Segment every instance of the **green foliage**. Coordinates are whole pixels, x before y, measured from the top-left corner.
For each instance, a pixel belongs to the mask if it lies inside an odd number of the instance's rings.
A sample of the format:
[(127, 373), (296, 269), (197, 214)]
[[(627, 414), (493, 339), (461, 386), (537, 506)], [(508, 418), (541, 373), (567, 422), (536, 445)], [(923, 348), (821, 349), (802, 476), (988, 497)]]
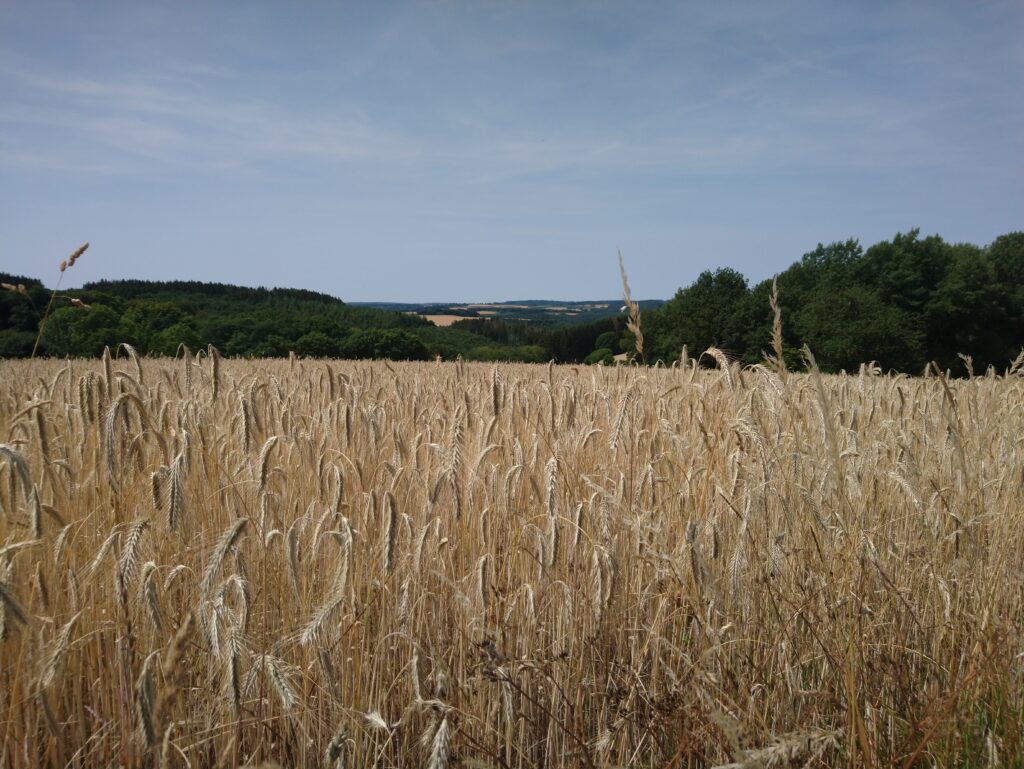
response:
[(588, 365), (591, 365), (600, 363), (610, 365), (614, 363), (614, 355), (611, 349), (605, 347), (596, 349), (585, 358), (583, 362)]
[(633, 349), (632, 337), (628, 334), (629, 340), (627, 344), (621, 341), (625, 335), (625, 317), (617, 316), (600, 320), (590, 324), (554, 329), (545, 336), (543, 343), (549, 351), (549, 358), (561, 363), (578, 362), (583, 360), (599, 346), (598, 339), (603, 335), (610, 332), (621, 340), (610, 349)]
[(14, 358), (30, 356), (36, 337), (36, 333), (9, 328), (5, 328), (0, 331), (0, 358)]
[(114, 309), (101, 304), (94, 304), (87, 310), (75, 307), (62, 307), (53, 311), (48, 320), (43, 341), (43, 351), (49, 355), (65, 356), (65, 355), (94, 357), (102, 354), (104, 347), (115, 348), (120, 341), (125, 341), (120, 334), (120, 316)]
[(861, 362), (876, 361), (884, 370), (893, 369), (906, 371), (917, 369), (923, 355), (922, 336), (905, 311), (887, 304), (875, 290), (861, 284), (841, 285), (828, 284), (809, 296), (794, 318), (794, 326), (800, 330), (800, 341), (811, 348), (823, 371), (836, 371), (842, 368), (854, 371)]
[(31, 355), (39, 332), (39, 326), (51, 295), (39, 281), (20, 275), (0, 273), (0, 280), (5, 286), (0, 292), (0, 358), (13, 357), (27, 357)]
[(427, 348), (420, 339), (407, 331), (384, 329), (369, 329), (356, 332), (343, 343), (340, 349), (342, 357), (357, 359), (367, 358), (401, 360), (426, 360), (431, 357)]
[[(957, 353), (972, 355), (977, 372), (989, 365), (1005, 368), (1024, 344), (1024, 233), (1012, 233), (996, 239), (987, 249), (967, 244), (951, 245), (936, 236), (920, 238), (916, 229), (863, 250), (855, 239), (818, 246), (777, 277), (787, 363), (796, 364), (795, 351), (808, 344), (823, 371), (856, 370), (862, 362), (876, 361), (883, 369), (917, 373), (933, 360), (942, 368), (962, 369)], [(646, 315), (644, 330), (650, 360), (674, 361), (685, 343), (694, 357), (713, 344), (747, 363), (759, 362), (770, 345), (773, 314), (769, 302), (772, 281), (764, 281), (748, 290), (742, 276), (729, 269), (705, 273), (661, 308)]]
[[(521, 321), (485, 318), (460, 321), (445, 329), (436, 329), (438, 341), (444, 340), (439, 349), (446, 358), (456, 357), (451, 352), (472, 360), (521, 360), (527, 362), (544, 362), (551, 360), (561, 363), (581, 362), (597, 345), (597, 338), (610, 333), (616, 341), (621, 335), (624, 322), (620, 317), (604, 317), (592, 323), (580, 323), (557, 327), (541, 326)], [(478, 348), (505, 348), (500, 352)]]
[(291, 350), (292, 346), (288, 340), (278, 334), (270, 333), (252, 345), (245, 354), (249, 357), (262, 358), (275, 358), (287, 356)]
[(315, 358), (338, 357), (342, 348), (338, 340), (320, 331), (310, 331), (298, 339), (295, 346), (295, 352), (300, 355)]
[(1007, 353), (1022, 344), (1021, 327), (1015, 320), (1020, 317), (1018, 304), (1015, 312), (1013, 293), (1015, 286), (1001, 281), (988, 254), (973, 246), (956, 246), (948, 270), (931, 295), (924, 314), (925, 325), (932, 336), (932, 357), (943, 369), (959, 367), (956, 352), (968, 353), (973, 357), (975, 366), (982, 371), (989, 365), (1005, 365)]
[(171, 356), (176, 355), (181, 345), (185, 345), (191, 350), (196, 350), (203, 346), (203, 340), (191, 322), (181, 321), (163, 329), (152, 336), (147, 348), (151, 354)]
[[(162, 333), (183, 323), (187, 316), (185, 309), (178, 303), (159, 300), (140, 300), (128, 302), (120, 317), (120, 335), (122, 339), (129, 340), (138, 351), (145, 353), (173, 355), (179, 344), (171, 344), (173, 335)], [(190, 348), (196, 348), (197, 344), (186, 342)], [(191, 327), (191, 336), (195, 336), (195, 328)], [(168, 345), (174, 348), (169, 351), (165, 350)]]
[(675, 297), (658, 310), (648, 314), (643, 328), (649, 359), (671, 361), (678, 359), (684, 343), (692, 350), (699, 352), (713, 346), (732, 351), (739, 351), (742, 335), (735, 322), (737, 307), (748, 293), (747, 281), (740, 273), (727, 267), (714, 272), (704, 271), (690, 287), (678, 291)]
[[(351, 306), (327, 295), (302, 290), (251, 288), (193, 282), (110, 281), (88, 284), (78, 291), (62, 291), (45, 329), (41, 350), (48, 355), (94, 356), (122, 341), (131, 344), (142, 354), (173, 355), (182, 343), (195, 350), (211, 343), (227, 355), (251, 357), (277, 357), (293, 351), (316, 357), (342, 355), (344, 343), (352, 330), (385, 330), (407, 334), (431, 326), (421, 318)], [(28, 296), (17, 292), (0, 292), (0, 356), (25, 355), (25, 334), (35, 334), (49, 294), (40, 282), (21, 277), (0, 275), (6, 283), (27, 285)], [(388, 337), (376, 347), (395, 357), (429, 357), (420, 340), (399, 335)], [(70, 306), (71, 298), (83, 301), (89, 308)]]
[(599, 350), (606, 347), (609, 351), (618, 349), (621, 336), (621, 334), (613, 330), (600, 334), (595, 341), (595, 347)]

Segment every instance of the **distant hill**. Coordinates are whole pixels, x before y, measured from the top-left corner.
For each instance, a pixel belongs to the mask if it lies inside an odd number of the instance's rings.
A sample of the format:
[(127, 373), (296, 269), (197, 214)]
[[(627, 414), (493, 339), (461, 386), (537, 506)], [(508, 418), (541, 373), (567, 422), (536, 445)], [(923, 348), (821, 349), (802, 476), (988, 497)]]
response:
[[(616, 301), (551, 303), (535, 300), (497, 305), (412, 305), (396, 303), (347, 303), (330, 295), (302, 289), (251, 287), (193, 281), (126, 280), (90, 282), (80, 289), (61, 291), (48, 319), (38, 352), (47, 355), (95, 356), (125, 341), (143, 354), (175, 355), (183, 344), (193, 350), (212, 344), (226, 356), (275, 357), (292, 353), (313, 357), (425, 359), (437, 356), (447, 359), (544, 361), (577, 362), (590, 353), (599, 334), (622, 329)], [(16, 289), (0, 292), (0, 357), (23, 357), (32, 353), (42, 316), (49, 302), (51, 290), (29, 277), (0, 274), (0, 280)], [(450, 323), (461, 319), (466, 321), (455, 328)]]

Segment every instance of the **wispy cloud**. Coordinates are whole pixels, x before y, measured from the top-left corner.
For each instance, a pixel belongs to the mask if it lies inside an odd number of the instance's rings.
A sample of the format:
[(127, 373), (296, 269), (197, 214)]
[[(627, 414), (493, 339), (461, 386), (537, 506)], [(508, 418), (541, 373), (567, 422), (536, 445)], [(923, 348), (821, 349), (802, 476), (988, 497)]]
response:
[[(324, 111), (303, 111), (300, 115), (272, 102), (198, 87), (181, 76), (181, 66), (143, 78), (103, 79), (80, 77), (61, 78), (40, 70), (4, 68), (3, 75), (14, 83), (20, 95), (0, 105), (0, 122), (25, 128), (45, 128), (34, 154), (51, 156), (51, 168), (63, 162), (72, 167), (82, 166), (75, 154), (93, 154), (98, 144), (110, 162), (98, 166), (109, 169), (133, 167), (139, 159), (197, 167), (213, 164), (242, 166), (256, 165), (276, 157), (302, 158), (322, 162), (358, 161), (393, 162), (415, 156), (419, 151), (415, 143), (400, 135), (373, 125), (359, 116), (343, 116)], [(191, 73), (204, 71), (205, 67), (188, 66)], [(59, 135), (60, 141), (46, 143), (48, 138)], [(223, 77), (229, 77), (227, 70), (218, 70)]]

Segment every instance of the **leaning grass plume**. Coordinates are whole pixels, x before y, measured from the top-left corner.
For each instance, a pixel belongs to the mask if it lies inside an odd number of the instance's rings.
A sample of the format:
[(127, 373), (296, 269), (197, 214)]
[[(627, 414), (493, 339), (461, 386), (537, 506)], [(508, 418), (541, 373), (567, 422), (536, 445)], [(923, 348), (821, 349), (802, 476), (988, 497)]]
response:
[[(44, 312), (40, 320), (38, 333), (30, 357), (34, 359), (45, 331), (45, 327), (60, 288), (66, 270), (74, 266), (76, 262), (91, 245), (87, 242), (77, 248), (68, 258), (60, 263), (58, 282), (51, 294)], [(73, 305), (88, 309), (88, 305), (84, 304), (80, 299), (74, 298), (69, 300)], [(27, 296), (28, 295), (23, 286), (17, 288)]]
[(622, 284), (624, 305), (628, 313), (626, 328), (633, 334), (636, 357), (640, 362), (644, 361), (644, 339), (641, 329), (641, 314), (639, 304), (632, 300), (630, 288), (621, 251), (618, 255), (620, 275)]

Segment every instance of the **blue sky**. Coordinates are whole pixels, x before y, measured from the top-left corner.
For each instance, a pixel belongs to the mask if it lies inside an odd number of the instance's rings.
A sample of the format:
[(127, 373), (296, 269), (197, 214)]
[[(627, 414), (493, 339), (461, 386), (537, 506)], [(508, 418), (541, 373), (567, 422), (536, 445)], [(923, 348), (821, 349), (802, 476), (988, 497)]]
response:
[(70, 285), (103, 278), (191, 279), (316, 289), (350, 300), (412, 301), (607, 298), (620, 293), (616, 252), (622, 250), (635, 298), (666, 298), (708, 268), (731, 266), (755, 281), (782, 270), (817, 243), (858, 237), (865, 246), (913, 228), (984, 245), (1000, 234), (1024, 228), (1024, 3), (1014, 2), (488, 2), (67, 2), (0, 0), (0, 269), (55, 281), (57, 263), (84, 239), (93, 246), (67, 276)]

